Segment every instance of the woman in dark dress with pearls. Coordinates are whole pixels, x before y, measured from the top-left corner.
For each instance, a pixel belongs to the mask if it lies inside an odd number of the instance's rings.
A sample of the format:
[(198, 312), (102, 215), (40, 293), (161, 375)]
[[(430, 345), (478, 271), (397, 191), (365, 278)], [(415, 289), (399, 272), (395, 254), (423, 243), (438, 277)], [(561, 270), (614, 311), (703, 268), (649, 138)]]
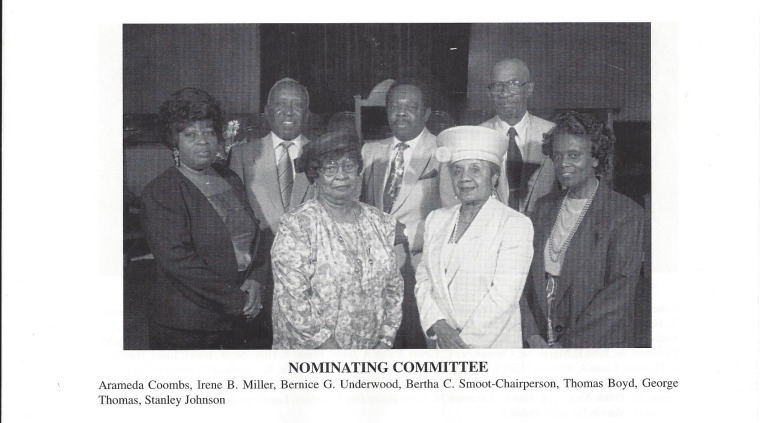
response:
[(523, 337), (531, 348), (562, 347), (590, 348), (633, 347), (633, 301), (641, 270), (644, 210), (630, 199), (611, 190), (601, 178), (608, 168), (614, 141), (612, 131), (601, 121), (589, 114), (567, 112), (556, 120), (557, 126), (545, 135), (544, 152), (552, 158), (557, 178), (564, 189), (539, 199), (532, 217), (535, 232), (534, 243), (535, 254), (531, 270), (531, 277), (526, 285), (523, 301)]

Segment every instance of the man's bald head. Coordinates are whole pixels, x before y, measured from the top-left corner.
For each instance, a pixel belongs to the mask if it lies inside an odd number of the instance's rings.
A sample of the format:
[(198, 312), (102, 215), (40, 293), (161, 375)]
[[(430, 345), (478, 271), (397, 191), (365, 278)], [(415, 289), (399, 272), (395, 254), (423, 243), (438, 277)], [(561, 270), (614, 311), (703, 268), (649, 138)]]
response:
[(492, 67), (492, 82), (500, 80), (498, 76), (508, 72), (512, 75), (515, 75), (517, 80), (526, 81), (530, 81), (530, 72), (528, 67), (522, 60), (515, 58), (510, 58), (499, 61)]

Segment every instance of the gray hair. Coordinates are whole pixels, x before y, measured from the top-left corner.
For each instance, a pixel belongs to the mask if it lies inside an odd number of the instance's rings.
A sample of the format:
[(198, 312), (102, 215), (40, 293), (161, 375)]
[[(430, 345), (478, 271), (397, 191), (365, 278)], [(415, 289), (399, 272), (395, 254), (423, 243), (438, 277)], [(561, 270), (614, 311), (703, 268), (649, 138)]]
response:
[(269, 89), (267, 100), (267, 106), (271, 103), (272, 99), (272, 95), (277, 87), (280, 85), (288, 83), (297, 85), (300, 88), (304, 95), (306, 103), (305, 108), (308, 112), (309, 106), (309, 94), (307, 88), (296, 80), (292, 78), (287, 77), (279, 80), (275, 82), (273, 86)]

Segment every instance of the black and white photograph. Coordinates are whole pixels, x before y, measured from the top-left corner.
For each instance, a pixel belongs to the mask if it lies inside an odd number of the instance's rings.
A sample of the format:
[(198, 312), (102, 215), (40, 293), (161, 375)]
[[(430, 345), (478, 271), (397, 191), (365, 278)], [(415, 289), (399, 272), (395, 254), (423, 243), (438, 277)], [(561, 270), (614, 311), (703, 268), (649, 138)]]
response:
[(651, 346), (651, 280), (649, 260), (651, 201), (651, 40), (649, 23), (374, 24), (125, 25), (123, 31), (125, 229), (125, 349), (499, 348), (599, 348)]
[(759, 421), (760, 417), (760, 269), (758, 187), (760, 183), (760, 7), (733, 0), (708, 6), (648, 1), (613, 5), (594, 1), (497, 4), (477, 1), (455, 4), (304, 2), (273, 3), (132, 1), (107, 3), (9, 0), (3, 3), (3, 148), (2, 421), (38, 421), (74, 416), (78, 420), (116, 422), (230, 419), (281, 421), (472, 421), (485, 420), (616, 422), (695, 420)]

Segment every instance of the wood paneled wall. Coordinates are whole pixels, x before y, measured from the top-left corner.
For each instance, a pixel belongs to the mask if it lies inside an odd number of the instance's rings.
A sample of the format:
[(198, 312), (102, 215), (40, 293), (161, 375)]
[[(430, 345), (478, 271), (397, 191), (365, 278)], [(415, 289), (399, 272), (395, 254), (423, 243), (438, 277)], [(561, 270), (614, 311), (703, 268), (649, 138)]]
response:
[(190, 86), (206, 90), (220, 101), (225, 112), (230, 113), (258, 112), (260, 108), (260, 45), (259, 24), (206, 24), (200, 25), (124, 25), (123, 30), (124, 113), (155, 113), (168, 95), (179, 89)]
[(492, 65), (503, 58), (516, 57), (526, 62), (531, 71), (531, 77), (537, 84), (530, 104), (532, 109), (546, 111), (559, 108), (579, 108), (620, 107), (620, 113), (615, 119), (625, 121), (651, 121), (651, 44), (650, 25), (646, 23), (546, 23), (538, 24), (472, 24), (469, 53), (468, 109), (492, 109), (485, 89), (489, 82)]

